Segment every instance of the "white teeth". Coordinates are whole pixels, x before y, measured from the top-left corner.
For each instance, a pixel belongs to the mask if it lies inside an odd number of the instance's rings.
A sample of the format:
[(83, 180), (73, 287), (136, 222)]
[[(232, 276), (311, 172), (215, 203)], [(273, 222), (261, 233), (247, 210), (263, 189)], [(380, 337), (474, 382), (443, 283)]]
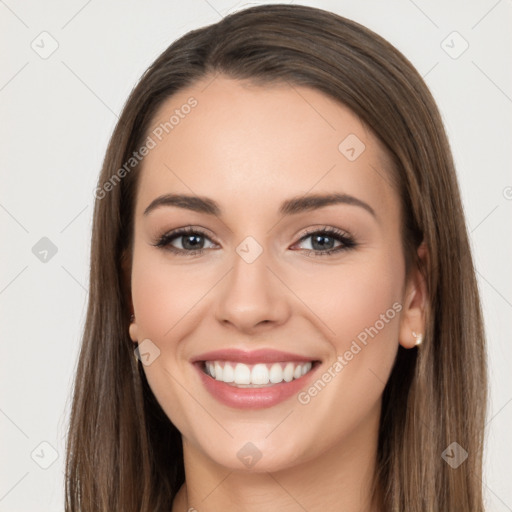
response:
[(278, 363), (274, 363), (270, 369), (269, 380), (272, 383), (278, 383), (282, 382), (283, 378), (283, 371), (280, 364)]
[[(234, 382), (237, 384), (251, 384), (251, 371), (247, 365), (240, 363), (238, 363), (235, 368), (234, 375)], [(223, 380), (222, 378), (220, 379), (216, 378), (216, 380)]]
[(220, 364), (219, 362), (215, 362), (214, 365), (215, 376), (216, 380), (218, 380), (222, 381), (223, 379), (223, 368)]
[(284, 380), (287, 382), (289, 382), (293, 380), (294, 371), (294, 367), (293, 363), (288, 363), (285, 368), (283, 373), (284, 375)]
[(301, 377), (309, 372), (312, 367), (312, 362), (308, 362), (299, 364), (293, 362), (268, 364), (260, 363), (253, 365), (248, 365), (241, 363), (218, 361), (205, 361), (205, 372), (216, 380), (242, 387), (260, 387), (269, 386), (283, 382), (290, 382)]
[(265, 364), (257, 364), (252, 368), (251, 375), (251, 383), (254, 384), (264, 385), (269, 383), (269, 371)]
[(234, 381), (235, 377), (235, 373), (233, 368), (230, 363), (226, 363), (224, 366), (223, 371), (222, 380), (227, 383), (235, 382)]

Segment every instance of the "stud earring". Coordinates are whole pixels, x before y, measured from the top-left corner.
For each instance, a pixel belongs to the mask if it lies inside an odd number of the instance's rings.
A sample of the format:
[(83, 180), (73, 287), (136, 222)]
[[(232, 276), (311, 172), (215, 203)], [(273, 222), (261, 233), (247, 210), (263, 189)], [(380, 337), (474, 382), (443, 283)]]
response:
[(415, 340), (415, 345), (417, 346), (421, 344), (423, 340), (423, 336), (420, 332), (420, 334), (418, 334), (414, 331), (412, 331), (412, 334), (416, 341)]
[(133, 313), (130, 317), (130, 322), (133, 322), (135, 319), (135, 317)]

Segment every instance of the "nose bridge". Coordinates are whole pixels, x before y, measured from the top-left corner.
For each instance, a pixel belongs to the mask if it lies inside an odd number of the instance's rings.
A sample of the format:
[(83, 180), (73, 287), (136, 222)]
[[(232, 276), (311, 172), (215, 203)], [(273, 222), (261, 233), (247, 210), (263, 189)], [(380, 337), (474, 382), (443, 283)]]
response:
[(226, 278), (217, 308), (218, 320), (224, 323), (228, 322), (236, 326), (240, 329), (252, 329), (258, 325), (271, 323), (278, 324), (284, 322), (289, 314), (288, 299), (285, 288), (267, 267), (271, 265), (270, 253), (252, 237), (247, 237), (237, 246), (233, 259), (232, 269)]

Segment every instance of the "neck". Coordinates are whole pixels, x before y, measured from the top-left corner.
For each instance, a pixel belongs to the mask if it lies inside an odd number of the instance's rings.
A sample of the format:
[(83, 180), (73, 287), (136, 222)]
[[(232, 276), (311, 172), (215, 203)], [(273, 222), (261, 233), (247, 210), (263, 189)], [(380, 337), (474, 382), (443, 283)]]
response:
[(376, 512), (380, 507), (371, 501), (373, 479), (377, 450), (379, 414), (372, 414), (370, 418), (337, 444), (315, 458), (282, 470), (273, 472), (251, 472), (228, 468), (219, 465), (183, 438), (186, 481), (174, 499), (172, 512), (207, 512), (243, 510), (249, 512), (295, 512), (302, 509), (311, 512), (324, 512), (328, 510), (342, 510), (346, 512)]

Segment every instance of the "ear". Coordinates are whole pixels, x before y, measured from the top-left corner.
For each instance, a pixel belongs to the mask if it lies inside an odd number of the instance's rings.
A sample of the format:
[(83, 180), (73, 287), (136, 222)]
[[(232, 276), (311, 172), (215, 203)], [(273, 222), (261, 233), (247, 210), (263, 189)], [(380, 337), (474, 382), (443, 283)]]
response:
[[(426, 318), (426, 310), (428, 303), (428, 292), (425, 277), (418, 265), (415, 263), (408, 276), (403, 299), (403, 307), (400, 326), (399, 337), (399, 342), (405, 349), (413, 348), (417, 343), (417, 335), (425, 336)], [(428, 263), (428, 248), (423, 242), (418, 248), (417, 253), (423, 268), (429, 268)]]
[[(133, 318), (134, 311), (131, 293), (131, 265), (130, 256), (128, 252), (124, 252), (121, 258), (121, 270), (122, 276), (121, 277), (123, 292), (124, 297), (125, 295), (126, 302), (129, 306), (129, 315)], [(135, 320), (130, 322), (129, 331), (130, 337), (134, 342), (138, 342), (137, 327)]]

